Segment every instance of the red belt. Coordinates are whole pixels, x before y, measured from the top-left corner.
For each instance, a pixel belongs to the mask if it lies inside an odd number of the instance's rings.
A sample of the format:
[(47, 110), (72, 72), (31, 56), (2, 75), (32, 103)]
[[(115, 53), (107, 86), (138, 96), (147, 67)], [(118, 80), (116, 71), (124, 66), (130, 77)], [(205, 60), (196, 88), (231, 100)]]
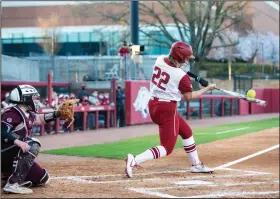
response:
[(164, 102), (168, 102), (177, 103), (177, 101), (171, 100), (162, 99), (155, 97), (151, 97), (152, 100)]

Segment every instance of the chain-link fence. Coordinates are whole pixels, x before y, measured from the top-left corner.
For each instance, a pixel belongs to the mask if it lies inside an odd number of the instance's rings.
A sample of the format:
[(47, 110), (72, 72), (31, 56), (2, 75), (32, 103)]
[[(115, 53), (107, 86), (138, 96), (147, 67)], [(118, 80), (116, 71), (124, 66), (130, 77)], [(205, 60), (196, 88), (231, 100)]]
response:
[[(5, 57), (10, 60), (18, 60), (15, 67), (19, 73), (12, 79), (5, 75), (2, 74), (2, 80), (11, 80), (30, 81), (30, 78), (24, 78), (18, 74), (23, 74), (32, 69), (36, 65), (37, 69), (39, 72), (34, 80), (39, 81), (47, 81), (47, 75), (50, 70), (53, 70), (53, 82), (71, 82), (94, 81), (107, 81), (113, 78), (120, 80), (151, 79), (150, 78), (152, 74), (152, 70), (156, 57), (136, 55), (132, 59), (129, 55), (121, 58), (118, 56), (75, 56), (71, 57), (55, 56), (34, 56), (23, 58), (17, 58), (6, 56)], [(6, 72), (12, 69), (8, 66), (10, 61), (2, 61), (3, 68)]]
[(40, 81), (39, 76), (40, 73), (39, 66), (38, 62), (19, 58), (2, 55), (1, 58), (1, 63), (2, 69), (1, 78), (2, 80), (11, 81)]
[[(127, 56), (123, 57), (117, 56), (53, 56), (44, 56), (31, 54), (31, 56), (24, 58), (18, 58), (7, 56), (2, 56), (2, 75), (2, 80), (33, 81), (47, 81), (47, 74), (52, 68), (54, 76), (53, 82), (72, 82), (95, 81), (107, 81), (115, 78), (118, 80), (147, 80), (152, 76), (153, 68), (157, 56), (143, 55)], [(224, 74), (214, 75), (209, 72), (213, 72), (214, 68), (211, 67), (205, 77), (207, 80), (227, 80), (234, 79), (235, 75), (231, 76)], [(255, 79), (279, 79), (279, 75), (269, 75), (261, 76), (262, 78), (258, 77), (256, 72), (252, 74), (243, 74)], [(32, 71), (32, 75), (26, 75), (28, 74)], [(14, 68), (17, 72), (12, 72)], [(203, 69), (199, 71), (203, 73)], [(214, 69), (218, 70), (217, 67)]]

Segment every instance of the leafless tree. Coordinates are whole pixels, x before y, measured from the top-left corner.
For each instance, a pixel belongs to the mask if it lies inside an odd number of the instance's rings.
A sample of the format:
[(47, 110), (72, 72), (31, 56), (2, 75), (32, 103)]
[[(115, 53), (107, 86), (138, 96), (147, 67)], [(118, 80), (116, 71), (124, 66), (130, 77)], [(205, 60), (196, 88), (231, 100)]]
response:
[[(107, 47), (114, 46), (121, 46), (124, 40), (126, 40), (129, 36), (128, 18), (127, 15), (129, 16), (129, 10), (127, 10), (129, 3), (125, 3), (125, 6), (117, 2), (112, 4), (112, 2), (108, 3), (104, 2), (105, 3), (83, 3), (72, 6), (69, 6), (70, 12), (71, 10), (73, 16), (81, 20), (87, 19), (92, 20), (95, 25), (100, 25), (103, 27), (93, 29), (91, 32), (97, 35), (101, 35), (100, 40), (107, 42)], [(118, 40), (114, 40), (112, 37), (113, 31), (112, 33), (110, 26), (105, 26), (110, 24), (107, 22), (115, 23), (121, 26), (118, 32), (119, 36), (120, 35)], [(112, 5), (113, 10), (105, 5)], [(111, 32), (112, 34), (103, 34), (103, 32)]]
[[(41, 18), (41, 17), (37, 19), (37, 26), (41, 28), (43, 32), (43, 38), (42, 36), (43, 41), (39, 43), (39, 44), (48, 55), (50, 56), (51, 62), (49, 70), (49, 73), (53, 78), (54, 74), (54, 56), (58, 51), (60, 48), (60, 44), (58, 41), (59, 34), (58, 33), (59, 21), (59, 17), (57, 14), (53, 13), (47, 18)], [(50, 103), (53, 90), (52, 85), (51, 87), (48, 94), (49, 102)], [(48, 83), (49, 81), (49, 77), (48, 79)]]
[[(153, 2), (139, 1), (139, 11), (140, 15), (139, 19), (141, 24), (140, 31), (150, 39), (153, 41), (153, 45), (169, 48), (172, 43), (179, 40), (187, 42), (191, 44), (195, 53), (195, 55), (201, 58), (205, 58), (211, 49), (216, 48), (235, 45), (239, 42), (231, 42), (230, 38), (226, 39), (230, 42), (225, 42), (227, 35), (223, 33), (242, 20), (244, 11), (248, 3), (239, 1), (229, 2), (225, 0), (213, 1), (214, 0), (202, 1), (174, 1), (170, 0), (168, 1), (161, 1)], [(125, 24), (129, 25), (129, 2), (127, 3), (115, 3), (115, 6), (119, 6), (118, 12), (107, 9), (100, 9), (100, 6), (95, 6), (81, 5), (75, 8), (80, 17), (88, 17), (92, 16), (91, 12), (95, 15), (99, 14), (100, 22), (108, 20), (118, 23), (121, 21)], [(175, 28), (178, 34), (174, 34), (170, 31), (170, 27)], [(158, 37), (159, 34), (165, 37), (164, 41)], [(219, 45), (213, 45), (215, 39)], [(150, 28), (146, 30), (145, 26), (149, 26)]]
[(43, 48), (43, 50), (51, 56), (53, 56), (59, 51), (60, 47), (61, 47), (59, 41), (58, 43), (59, 31), (59, 23), (60, 19), (58, 15), (54, 13), (53, 13), (47, 18), (41, 18), (41, 17), (37, 19), (37, 25), (42, 29), (43, 33), (43, 38), (42, 36), (43, 41), (38, 44)]

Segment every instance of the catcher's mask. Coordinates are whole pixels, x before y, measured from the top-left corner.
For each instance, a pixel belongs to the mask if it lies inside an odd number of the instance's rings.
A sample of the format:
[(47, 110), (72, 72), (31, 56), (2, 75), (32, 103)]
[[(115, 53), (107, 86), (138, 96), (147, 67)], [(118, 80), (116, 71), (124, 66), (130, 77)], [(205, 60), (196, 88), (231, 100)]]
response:
[(23, 104), (27, 106), (31, 111), (36, 112), (38, 111), (40, 100), (40, 95), (36, 89), (32, 86), (28, 85), (19, 85), (11, 91), (9, 98), (11, 103), (19, 104)]

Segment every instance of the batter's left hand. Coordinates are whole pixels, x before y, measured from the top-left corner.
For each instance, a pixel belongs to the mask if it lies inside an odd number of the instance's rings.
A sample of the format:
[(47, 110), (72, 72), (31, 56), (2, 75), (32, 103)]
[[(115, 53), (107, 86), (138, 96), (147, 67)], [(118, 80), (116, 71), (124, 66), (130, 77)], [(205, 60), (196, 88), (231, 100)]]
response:
[(206, 88), (209, 90), (214, 90), (216, 88), (216, 84), (209, 84)]

